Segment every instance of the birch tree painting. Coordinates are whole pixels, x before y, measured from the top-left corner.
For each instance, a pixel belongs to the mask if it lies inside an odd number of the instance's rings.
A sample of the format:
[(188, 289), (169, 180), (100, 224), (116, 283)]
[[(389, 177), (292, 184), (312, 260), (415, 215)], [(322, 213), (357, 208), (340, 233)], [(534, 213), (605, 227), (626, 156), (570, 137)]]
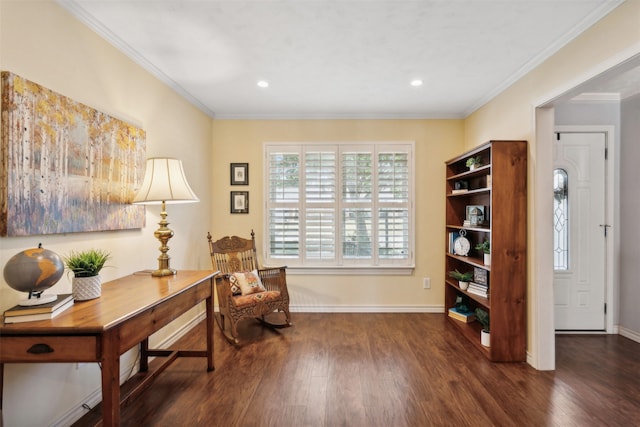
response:
[(144, 131), (45, 88), (10, 72), (1, 72), (2, 94), (1, 108), (2, 114), (0, 152), (0, 236), (20, 236), (140, 228), (145, 224), (144, 207), (130, 204), (144, 174), (146, 144)]

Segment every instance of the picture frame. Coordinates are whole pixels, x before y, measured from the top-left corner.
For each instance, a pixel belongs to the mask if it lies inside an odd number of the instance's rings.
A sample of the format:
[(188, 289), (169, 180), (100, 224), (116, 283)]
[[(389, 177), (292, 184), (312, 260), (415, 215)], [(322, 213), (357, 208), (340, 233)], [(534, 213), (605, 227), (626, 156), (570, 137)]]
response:
[(474, 282), (479, 284), (488, 286), (489, 284), (489, 278), (487, 270), (486, 270), (482, 268), (474, 267)]
[(478, 205), (466, 205), (466, 221), (468, 221), (470, 226), (480, 226), (484, 225), (487, 219), (486, 214), (486, 206)]
[(249, 185), (249, 171), (248, 167), (249, 167), (248, 163), (230, 163), (230, 185)]
[(230, 194), (230, 214), (249, 214), (249, 191), (231, 191)]

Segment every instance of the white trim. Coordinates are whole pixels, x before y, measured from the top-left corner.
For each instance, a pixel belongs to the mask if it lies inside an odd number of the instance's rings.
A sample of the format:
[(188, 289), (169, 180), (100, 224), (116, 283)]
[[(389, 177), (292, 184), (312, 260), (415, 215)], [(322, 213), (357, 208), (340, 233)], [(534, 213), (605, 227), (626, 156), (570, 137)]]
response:
[(640, 332), (635, 331), (619, 326), (619, 334), (624, 337), (632, 340), (636, 342), (640, 343)]
[(538, 370), (555, 370), (555, 339), (554, 316), (553, 271), (553, 241), (552, 228), (553, 194), (549, 189), (553, 189), (553, 154), (554, 108), (536, 108), (534, 120), (536, 133), (535, 160), (532, 165), (534, 169), (532, 173), (533, 197), (535, 207), (530, 232), (535, 234), (535, 246), (532, 251), (532, 259), (530, 265), (530, 274), (533, 278), (531, 289), (533, 319), (529, 330), (534, 346), (534, 351), (531, 355), (531, 365)]
[(215, 119), (223, 120), (453, 120), (457, 119), (460, 120), (466, 117), (460, 113), (427, 112), (388, 113), (308, 113), (290, 112), (292, 113), (268, 114), (257, 114), (253, 113), (239, 114), (227, 113), (229, 114), (215, 113)]
[(620, 93), (583, 93), (572, 98), (569, 102), (576, 103), (590, 103), (613, 102), (620, 102), (622, 98)]
[(637, 65), (638, 60), (640, 60), (640, 42), (634, 44), (604, 61), (592, 67), (588, 70), (534, 100), (532, 104), (534, 108), (543, 107), (547, 107), (555, 101), (567, 96), (572, 97), (579, 95), (582, 91), (578, 90), (580, 86), (596, 78), (606, 77), (606, 74), (618, 67), (628, 68), (632, 68)]
[(434, 313), (441, 314), (445, 312), (444, 305), (425, 306), (415, 305), (417, 306), (409, 305), (388, 306), (376, 305), (371, 306), (335, 305), (319, 305), (307, 306), (304, 305), (300, 306), (290, 306), (290, 312), (311, 313)]
[(294, 267), (287, 267), (287, 275), (344, 275), (348, 276), (353, 275), (367, 275), (400, 276), (408, 276), (413, 274), (415, 266), (399, 267), (359, 267), (355, 266), (335, 267), (311, 267), (298, 266)]

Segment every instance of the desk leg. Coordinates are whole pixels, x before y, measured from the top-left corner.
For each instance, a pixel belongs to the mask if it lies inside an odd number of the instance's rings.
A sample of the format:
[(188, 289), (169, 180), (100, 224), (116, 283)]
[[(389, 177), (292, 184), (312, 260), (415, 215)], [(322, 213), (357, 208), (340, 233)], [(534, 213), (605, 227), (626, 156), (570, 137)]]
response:
[(2, 426), (1, 412), (3, 408), (2, 406), (3, 400), (3, 385), (4, 367), (4, 363), (0, 363), (0, 426)]
[(120, 383), (119, 385), (120, 369), (119, 340), (117, 330), (103, 335), (102, 343), (102, 398), (103, 426), (107, 427), (120, 426)]
[(148, 338), (145, 338), (140, 344), (140, 362), (139, 364), (140, 372), (147, 372), (148, 370), (148, 357), (149, 349)]
[[(213, 288), (212, 293), (210, 297), (206, 299), (206, 323), (207, 345), (207, 371), (214, 371), (214, 341), (213, 337), (214, 331), (214, 319), (213, 296)], [(213, 286), (213, 280), (212, 282), (212, 288)]]

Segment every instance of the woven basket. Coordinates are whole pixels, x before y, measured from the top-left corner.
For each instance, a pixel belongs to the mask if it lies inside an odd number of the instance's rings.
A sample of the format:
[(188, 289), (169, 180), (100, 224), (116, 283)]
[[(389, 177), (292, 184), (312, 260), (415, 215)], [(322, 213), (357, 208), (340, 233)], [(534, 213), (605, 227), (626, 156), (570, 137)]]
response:
[(75, 301), (83, 301), (97, 298), (101, 296), (101, 278), (99, 274), (95, 276), (87, 277), (74, 277), (72, 280), (72, 293)]

